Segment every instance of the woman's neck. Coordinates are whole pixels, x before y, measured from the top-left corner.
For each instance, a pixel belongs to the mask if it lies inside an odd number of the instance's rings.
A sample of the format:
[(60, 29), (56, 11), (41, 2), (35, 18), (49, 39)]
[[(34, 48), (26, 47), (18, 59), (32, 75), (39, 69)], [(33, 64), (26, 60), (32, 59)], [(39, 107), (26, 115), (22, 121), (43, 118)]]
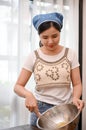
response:
[(47, 47), (44, 47), (44, 46), (40, 48), (43, 53), (47, 55), (54, 55), (58, 54), (62, 51), (64, 47), (59, 45), (58, 47), (57, 45), (57, 48), (53, 50), (49, 50), (45, 48)]

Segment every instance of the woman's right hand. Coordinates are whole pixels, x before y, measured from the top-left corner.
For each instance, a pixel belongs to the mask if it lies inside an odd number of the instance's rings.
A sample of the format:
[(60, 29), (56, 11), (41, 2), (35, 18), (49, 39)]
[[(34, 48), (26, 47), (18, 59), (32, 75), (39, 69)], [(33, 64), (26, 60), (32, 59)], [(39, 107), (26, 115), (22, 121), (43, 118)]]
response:
[(26, 94), (25, 97), (25, 105), (27, 109), (31, 112), (35, 112), (35, 113), (37, 116), (38, 117), (41, 115), (38, 108), (37, 101), (34, 96), (31, 92), (28, 92), (27, 96)]

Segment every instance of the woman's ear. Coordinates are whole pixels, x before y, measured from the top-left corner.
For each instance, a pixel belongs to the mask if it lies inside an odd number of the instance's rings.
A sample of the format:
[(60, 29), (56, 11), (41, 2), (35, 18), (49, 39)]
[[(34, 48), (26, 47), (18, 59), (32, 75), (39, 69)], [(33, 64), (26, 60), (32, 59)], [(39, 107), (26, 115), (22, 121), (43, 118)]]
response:
[(40, 40), (39, 45), (41, 48), (43, 45)]

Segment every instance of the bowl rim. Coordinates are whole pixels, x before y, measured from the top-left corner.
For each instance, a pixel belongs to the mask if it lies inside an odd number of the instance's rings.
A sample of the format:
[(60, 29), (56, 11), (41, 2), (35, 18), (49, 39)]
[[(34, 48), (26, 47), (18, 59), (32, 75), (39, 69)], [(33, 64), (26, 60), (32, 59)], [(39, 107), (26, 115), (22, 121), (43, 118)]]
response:
[(74, 121), (72, 120), (74, 120), (79, 116), (80, 112), (80, 110), (75, 106), (77, 105), (75, 105), (71, 103), (67, 103), (67, 104), (56, 105), (48, 109), (44, 112), (42, 113), (40, 117), (39, 116), (36, 122), (37, 127), (41, 129), (42, 130), (46, 129), (40, 126), (39, 125), (38, 123), (41, 117), (46, 113), (54, 108), (63, 106), (67, 105), (71, 105), (76, 107), (77, 109), (78, 111), (75, 117), (66, 124), (63, 126), (57, 128), (59, 128), (66, 127), (64, 126), (68, 125)]

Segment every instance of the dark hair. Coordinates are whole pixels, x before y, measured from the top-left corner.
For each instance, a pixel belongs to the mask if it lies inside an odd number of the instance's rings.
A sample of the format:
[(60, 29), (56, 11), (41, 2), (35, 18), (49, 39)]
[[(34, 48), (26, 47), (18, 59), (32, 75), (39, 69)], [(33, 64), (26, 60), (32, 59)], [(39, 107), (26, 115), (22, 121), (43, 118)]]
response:
[(40, 25), (38, 29), (38, 33), (39, 35), (44, 31), (48, 29), (52, 26), (58, 30), (60, 33), (61, 29), (60, 27), (57, 23), (53, 22), (49, 21), (50, 22), (45, 22)]
[[(60, 27), (57, 23), (49, 21), (50, 22), (45, 22), (40, 25), (38, 29), (38, 34), (40, 35), (42, 32), (47, 30), (48, 29), (52, 26), (58, 30), (60, 32), (61, 32), (61, 28)], [(43, 46), (40, 40), (39, 45), (40, 47)]]

